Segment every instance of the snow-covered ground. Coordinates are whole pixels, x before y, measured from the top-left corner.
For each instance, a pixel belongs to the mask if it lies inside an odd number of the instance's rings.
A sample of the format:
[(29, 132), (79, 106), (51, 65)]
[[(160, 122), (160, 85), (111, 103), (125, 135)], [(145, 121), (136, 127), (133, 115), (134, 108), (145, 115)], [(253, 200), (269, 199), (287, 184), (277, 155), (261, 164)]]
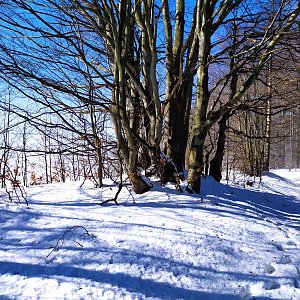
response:
[(108, 186), (98, 190), (87, 184), (80, 188), (80, 183), (56, 184), (27, 188), (29, 209), (23, 204), (9, 203), (3, 192), (0, 199), (0, 299), (170, 299), (226, 300), (231, 299), (277, 299), (296, 300), (300, 298), (300, 170), (292, 171), (278, 170), (265, 175), (260, 186), (244, 188), (239, 186), (215, 183), (211, 178), (203, 180), (202, 199), (196, 196), (178, 193), (171, 185), (162, 187), (157, 183), (150, 192), (139, 196), (130, 194), (124, 187), (118, 200), (120, 205), (109, 204), (104, 207), (97, 204), (113, 196), (116, 190)]

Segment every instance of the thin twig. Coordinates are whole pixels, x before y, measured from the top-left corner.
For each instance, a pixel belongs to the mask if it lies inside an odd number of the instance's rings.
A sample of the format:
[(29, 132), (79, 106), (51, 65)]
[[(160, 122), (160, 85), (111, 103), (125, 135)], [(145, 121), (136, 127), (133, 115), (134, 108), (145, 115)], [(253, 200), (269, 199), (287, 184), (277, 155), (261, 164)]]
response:
[[(82, 226), (73, 226), (65, 231), (61, 237), (57, 240), (55, 245), (48, 255), (47, 255), (45, 259), (47, 259), (54, 251), (58, 252), (60, 248), (59, 245), (61, 241), (62, 243), (65, 239), (66, 234), (78, 228), (80, 228), (84, 230), (85, 231), (84, 233), (80, 235), (80, 237), (84, 235), (85, 234), (89, 236), (91, 236), (86, 228)], [(72, 241), (76, 243), (80, 246), (83, 247), (80, 243), (74, 240)]]

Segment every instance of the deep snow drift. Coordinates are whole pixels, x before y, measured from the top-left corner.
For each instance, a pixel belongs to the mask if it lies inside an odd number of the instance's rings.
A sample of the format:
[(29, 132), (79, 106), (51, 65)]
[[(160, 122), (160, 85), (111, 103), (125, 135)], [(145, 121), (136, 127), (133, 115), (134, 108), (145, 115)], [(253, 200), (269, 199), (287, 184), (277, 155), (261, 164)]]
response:
[(199, 299), (207, 300), (248, 299), (300, 299), (300, 170), (279, 170), (267, 174), (259, 186), (245, 188), (234, 185), (218, 184), (210, 178), (203, 180), (203, 198), (176, 192), (172, 186), (161, 187), (158, 183), (150, 192), (143, 195), (132, 195), (124, 187), (119, 198), (119, 206), (113, 205), (99, 206), (100, 201), (113, 197), (116, 189), (107, 186), (100, 190), (86, 184), (81, 188), (78, 182), (31, 187), (27, 189), (29, 209), (24, 204), (10, 203), (2, 190), (0, 197), (0, 299)]

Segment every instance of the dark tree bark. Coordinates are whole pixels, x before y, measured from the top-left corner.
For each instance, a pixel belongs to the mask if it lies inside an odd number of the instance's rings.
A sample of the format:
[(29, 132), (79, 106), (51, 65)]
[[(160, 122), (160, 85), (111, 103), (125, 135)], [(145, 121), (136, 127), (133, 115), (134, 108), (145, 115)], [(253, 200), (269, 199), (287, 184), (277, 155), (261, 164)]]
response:
[[(176, 18), (174, 30), (174, 36), (172, 40), (172, 31), (168, 1), (165, 1), (164, 8), (164, 18), (166, 41), (166, 102), (165, 109), (166, 113), (163, 146), (163, 152), (172, 160), (172, 164), (166, 163), (165, 166), (166, 170), (163, 171), (164, 176), (163, 181), (174, 181), (174, 174), (169, 170), (176, 169), (177, 176), (182, 174), (185, 168), (185, 158), (189, 132), (189, 126), (191, 105), (192, 97), (193, 83), (195, 75), (195, 67), (197, 62), (198, 48), (198, 40), (194, 34), (195, 28), (195, 14), (188, 36), (184, 38), (185, 22), (184, 16), (185, 10), (185, 1), (181, 0), (176, 0)], [(184, 55), (188, 58), (184, 64)]]
[(226, 141), (226, 130), (227, 128), (226, 123), (230, 116), (227, 112), (218, 123), (219, 127), (219, 132), (218, 137), (217, 148), (214, 157), (211, 161), (210, 164), (210, 168), (209, 175), (210, 175), (218, 182), (220, 182), (222, 178), (222, 166)]

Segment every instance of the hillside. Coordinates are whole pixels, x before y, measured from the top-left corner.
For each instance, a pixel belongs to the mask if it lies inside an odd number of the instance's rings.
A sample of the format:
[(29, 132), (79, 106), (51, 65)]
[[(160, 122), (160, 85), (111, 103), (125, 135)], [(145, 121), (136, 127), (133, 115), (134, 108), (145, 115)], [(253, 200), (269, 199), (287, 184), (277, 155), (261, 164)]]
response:
[(96, 189), (87, 183), (81, 188), (79, 182), (73, 182), (31, 187), (27, 189), (29, 208), (24, 204), (9, 203), (5, 193), (1, 192), (0, 207), (0, 299), (199, 299), (209, 300), (254, 299), (300, 299), (300, 170), (277, 170), (264, 175), (262, 184), (246, 188), (236, 185), (218, 184), (210, 178), (203, 180), (202, 198), (177, 192), (170, 184), (162, 188), (158, 183), (150, 192), (143, 195), (133, 195), (124, 187), (118, 199), (120, 205), (109, 204), (102, 206), (97, 204), (114, 195), (115, 191), (108, 183), (102, 190)]

